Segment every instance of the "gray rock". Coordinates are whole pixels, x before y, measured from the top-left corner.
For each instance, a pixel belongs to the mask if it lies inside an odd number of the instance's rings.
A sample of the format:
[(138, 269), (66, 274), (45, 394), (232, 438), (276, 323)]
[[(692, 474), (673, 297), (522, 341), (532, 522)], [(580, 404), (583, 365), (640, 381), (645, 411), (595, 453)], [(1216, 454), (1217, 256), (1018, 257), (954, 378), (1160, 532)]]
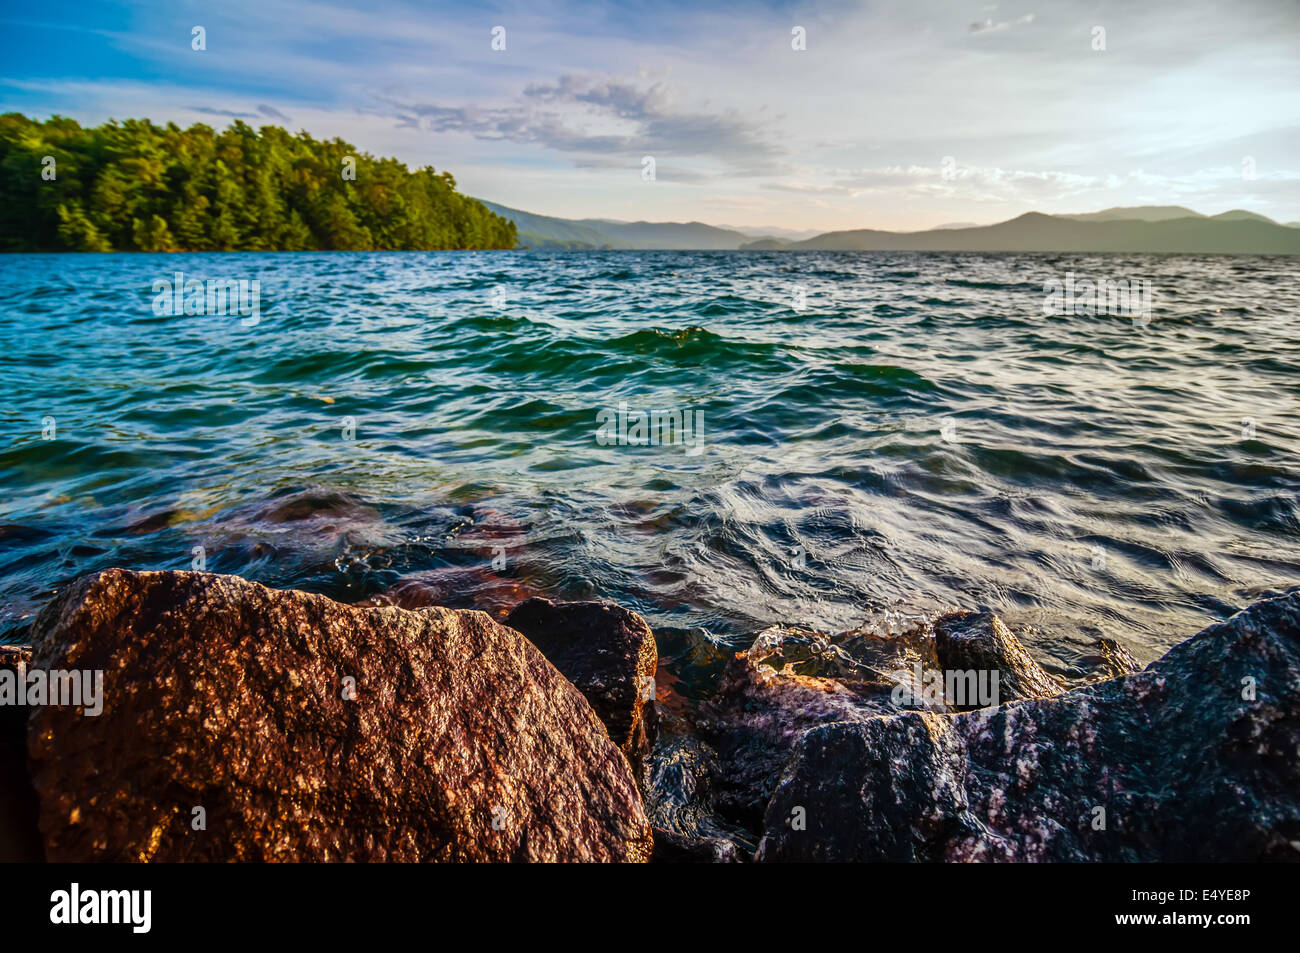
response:
[(1256, 603), (1226, 622), (1214, 625), (1176, 647), (1145, 670), (1060, 694), (956, 715), (917, 712), (822, 726), (803, 735), (768, 809), (757, 859), (765, 861), (829, 860), (834, 861), (1227, 861), (1300, 860), (1300, 592)]

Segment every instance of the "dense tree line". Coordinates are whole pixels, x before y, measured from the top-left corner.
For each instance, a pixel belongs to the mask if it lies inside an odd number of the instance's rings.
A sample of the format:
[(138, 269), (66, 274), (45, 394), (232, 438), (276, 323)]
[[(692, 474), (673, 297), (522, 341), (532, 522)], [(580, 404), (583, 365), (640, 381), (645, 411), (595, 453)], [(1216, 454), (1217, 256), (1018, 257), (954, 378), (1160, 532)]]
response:
[(256, 130), (239, 120), (220, 133), (201, 123), (185, 129), (144, 120), (111, 121), (91, 129), (57, 115), (44, 123), (12, 112), (0, 116), (0, 251), (381, 250), (512, 248), (516, 246), (516, 225), (456, 191), (452, 175), (426, 167), (413, 172), (396, 159), (377, 159), (338, 139), (321, 141), (271, 125)]

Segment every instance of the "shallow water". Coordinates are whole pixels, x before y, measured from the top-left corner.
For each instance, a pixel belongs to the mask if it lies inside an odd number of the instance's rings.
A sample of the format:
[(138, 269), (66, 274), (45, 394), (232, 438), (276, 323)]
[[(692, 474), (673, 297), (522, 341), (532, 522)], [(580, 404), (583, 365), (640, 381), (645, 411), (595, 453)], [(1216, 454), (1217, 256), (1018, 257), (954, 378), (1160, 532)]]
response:
[[(702, 645), (738, 646), (773, 621), (840, 632), (890, 609), (909, 613), (987, 604), (1025, 634), (1041, 661), (1066, 671), (1097, 633), (1120, 639), (1142, 662), (1267, 591), (1300, 583), (1300, 296), (1295, 258), (853, 253), (358, 253), (0, 256), (0, 638), (20, 640), (41, 602), (77, 574), (107, 566), (190, 569), (201, 545), (205, 568), (356, 601), (405, 583), (413, 598), (497, 609), (529, 593), (616, 600)], [(1043, 315), (1044, 283), (1069, 272), (1093, 278), (1148, 278), (1157, 288), (1149, 327), (1119, 315)], [(243, 278), (260, 281), (260, 321), (248, 328), (235, 316), (154, 314), (152, 283), (179, 270), (196, 279)], [(701, 412), (703, 448), (600, 444), (597, 414), (626, 400), (630, 409)]]

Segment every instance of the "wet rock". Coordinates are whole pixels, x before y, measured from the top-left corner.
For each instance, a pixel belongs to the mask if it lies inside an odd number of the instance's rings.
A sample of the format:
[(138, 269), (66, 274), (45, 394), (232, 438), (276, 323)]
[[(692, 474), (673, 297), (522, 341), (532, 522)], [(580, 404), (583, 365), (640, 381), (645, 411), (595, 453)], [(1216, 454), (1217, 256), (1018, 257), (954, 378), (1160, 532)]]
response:
[(777, 625), (759, 632), (751, 646), (728, 663), (715, 696), (700, 705), (693, 729), (716, 750), (720, 765), (716, 801), (721, 817), (757, 834), (762, 830), (767, 807), (796, 744), (810, 728), (834, 723), (857, 722), (910, 709), (943, 713), (985, 706), (1006, 700), (1059, 694), (1064, 688), (1056, 678), (1044, 671), (997, 616), (988, 612), (954, 612), (933, 620), (888, 613), (857, 629), (835, 635)]
[[(753, 649), (738, 654), (728, 663), (715, 696), (699, 706), (694, 730), (716, 750), (720, 765), (716, 799), (719, 811), (731, 821), (750, 830), (759, 831), (766, 808), (795, 743), (809, 728), (835, 722), (861, 720), (892, 709), (889, 698), (892, 685), (884, 680), (837, 678), (798, 674), (789, 663), (778, 670), (769, 664), (764, 639), (771, 640), (776, 633), (768, 630), (757, 638)], [(781, 632), (782, 641), (789, 639), (789, 632)]]
[(1039, 665), (1000, 618), (989, 610), (953, 612), (941, 617), (934, 624), (935, 644), (938, 670), (943, 673), (973, 672), (986, 676), (986, 683), (992, 687), (992, 673), (997, 673), (996, 691), (991, 701), (985, 697), (975, 698), (964, 690), (966, 684), (956, 679), (959, 697), (946, 699), (953, 709), (963, 711), (1029, 698), (1054, 696), (1065, 690), (1063, 684)]
[(441, 609), (354, 608), (299, 591), (275, 591), (235, 577), (195, 573), (106, 571), (79, 580), (42, 611), (33, 627), (34, 663), (46, 668), (103, 670), (104, 712), (94, 719), (69, 708), (40, 708), (30, 715), (28, 749), (47, 857), (54, 861), (110, 860), (621, 861), (649, 859), (651, 833), (629, 767), (580, 693), (525, 639), (481, 613)]
[(614, 604), (602, 602), (555, 603), (543, 598), (531, 598), (518, 605), (505, 619), (506, 625), (524, 634), (566, 678), (580, 690), (638, 774), (654, 740), (656, 725), (653, 688), (658, 656), (653, 634), (641, 616)]
[(1095, 640), (1091, 646), (1091, 652), (1082, 657), (1082, 661), (1089, 669), (1087, 676), (1088, 681), (1100, 681), (1140, 671), (1142, 667), (1126, 648), (1113, 639), (1103, 637)]
[(1087, 861), (1244, 861), (1300, 859), (1300, 624), (1300, 592), (1262, 602), (1180, 644), (1147, 669), (1061, 694), (950, 716), (918, 712), (815, 728), (803, 736), (767, 812), (758, 860)]
[(694, 738), (680, 737), (664, 741), (653, 760), (649, 788), (652, 795), (648, 812), (652, 824), (691, 836), (702, 836), (701, 828), (712, 816), (712, 784), (717, 772), (716, 756), (708, 746)]
[(962, 776), (954, 771), (961, 766), (960, 739), (949, 730), (950, 717), (922, 711), (852, 723), (834, 724), (811, 730), (799, 742), (787, 775), (767, 808), (763, 837), (756, 856), (757, 861), (830, 861), (861, 860), (909, 862), (940, 859), (933, 846), (961, 833), (971, 824)]
[(654, 845), (652, 861), (658, 864), (697, 863), (743, 863), (751, 859), (751, 854), (746, 852), (734, 841), (720, 837), (689, 837), (667, 829), (653, 827)]
[(718, 770), (717, 758), (710, 747), (697, 739), (683, 736), (662, 741), (651, 760), (647, 788), (648, 813), (655, 832), (654, 862), (678, 862), (733, 863), (745, 861), (752, 857), (755, 845), (747, 840), (740, 831), (721, 823), (717, 818), (714, 791)]
[(772, 626), (757, 634), (748, 650), (736, 654), (726, 665), (715, 694), (700, 705), (694, 719), (694, 731), (717, 751), (720, 766), (716, 800), (721, 816), (758, 836), (768, 804), (796, 743), (809, 728), (832, 723), (858, 721), (912, 707), (949, 711), (942, 698), (929, 699), (915, 683), (915, 673), (934, 671), (938, 666), (931, 623), (926, 617), (888, 613), (859, 628), (835, 635), (785, 626)]
[[(0, 704), (0, 862), (27, 862), (43, 860), (43, 854), (37, 823), (37, 800), (28, 778), (26, 763), (26, 734), (29, 709), (25, 706)], [(31, 647), (0, 645), (0, 672), (8, 672), (16, 687), (19, 676), (31, 667)]]

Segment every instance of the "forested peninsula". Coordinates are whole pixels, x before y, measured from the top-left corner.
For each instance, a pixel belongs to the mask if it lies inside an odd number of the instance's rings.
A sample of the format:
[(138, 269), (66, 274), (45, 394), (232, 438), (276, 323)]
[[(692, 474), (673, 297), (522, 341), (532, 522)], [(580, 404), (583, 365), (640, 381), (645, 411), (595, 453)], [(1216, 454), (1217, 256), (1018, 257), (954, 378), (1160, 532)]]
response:
[(55, 116), (43, 122), (15, 113), (0, 115), (0, 251), (242, 251), (507, 249), (517, 245), (516, 225), (458, 191), (452, 174), (427, 167), (412, 171), (395, 158), (376, 158), (339, 139), (321, 140), (270, 125), (255, 129), (239, 119), (220, 133), (201, 123), (186, 128), (137, 118), (85, 128), (73, 119)]

